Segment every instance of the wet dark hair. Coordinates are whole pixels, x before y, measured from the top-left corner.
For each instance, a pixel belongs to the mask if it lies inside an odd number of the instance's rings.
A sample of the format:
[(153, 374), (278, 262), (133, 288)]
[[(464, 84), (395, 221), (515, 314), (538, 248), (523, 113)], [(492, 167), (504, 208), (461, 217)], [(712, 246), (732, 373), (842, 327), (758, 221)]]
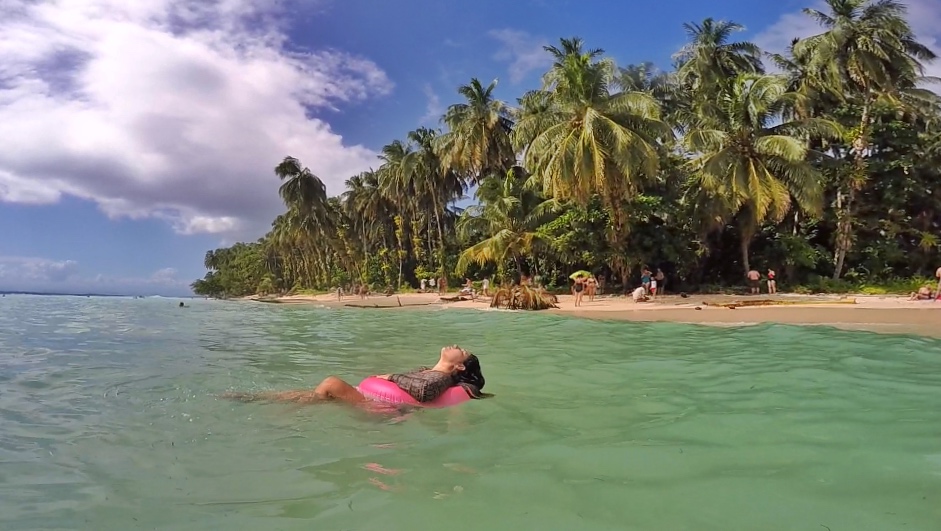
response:
[(465, 389), (471, 397), (476, 399), (484, 397), (482, 390), (485, 384), (485, 379), (482, 373), (479, 359), (474, 354), (469, 354), (467, 359), (463, 363), (465, 368), (456, 374), (455, 377), (459, 385)]

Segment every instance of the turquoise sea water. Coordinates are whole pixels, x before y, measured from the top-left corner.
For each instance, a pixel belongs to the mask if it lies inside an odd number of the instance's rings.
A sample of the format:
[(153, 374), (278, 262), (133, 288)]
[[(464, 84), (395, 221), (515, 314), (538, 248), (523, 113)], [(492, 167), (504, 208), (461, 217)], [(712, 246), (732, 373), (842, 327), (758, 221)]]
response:
[[(667, 324), (610, 323), (532, 314), (444, 310), (339, 310), (194, 300), (183, 310), (176, 300), (8, 296), (0, 300), (0, 529), (179, 530), (503, 530), (937, 530), (941, 524), (941, 341), (930, 339), (780, 326), (727, 329)], [(367, 375), (406, 369), (433, 361), (442, 344), (458, 343), (480, 355), (492, 399), (401, 417), (374, 415), (337, 405), (236, 404), (213, 396), (228, 390), (282, 390), (311, 387), (331, 373), (355, 382)]]

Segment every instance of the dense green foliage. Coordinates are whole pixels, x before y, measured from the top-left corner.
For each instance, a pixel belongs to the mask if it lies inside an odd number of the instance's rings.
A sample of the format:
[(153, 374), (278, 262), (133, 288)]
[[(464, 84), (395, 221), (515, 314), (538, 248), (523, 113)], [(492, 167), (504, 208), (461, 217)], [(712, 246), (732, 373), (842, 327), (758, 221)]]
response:
[[(445, 130), (418, 129), (382, 148), (379, 169), (350, 177), (340, 197), (328, 197), (322, 181), (291, 156), (275, 168), (286, 210), (259, 241), (211, 251), (206, 256), (207, 276), (192, 285), (197, 294), (224, 296), (326, 289), (364, 284), (374, 289), (416, 287), (420, 278), (447, 276), (455, 286), (462, 278), (496, 274), (499, 283), (521, 274), (540, 274), (548, 286), (565, 286), (569, 271), (587, 268), (632, 286), (641, 265), (663, 268), (673, 289), (738, 285), (749, 268), (776, 268), (781, 284), (813, 290), (836, 291), (927, 275), (939, 262), (941, 205), (941, 113), (937, 94), (924, 89), (923, 64), (935, 58), (911, 33), (904, 6), (890, 0), (827, 0), (826, 11), (804, 10), (820, 24), (821, 34), (794, 42), (786, 54), (765, 54), (752, 43), (734, 41), (737, 24), (712, 20), (686, 25), (690, 42), (676, 54), (672, 72), (658, 71), (648, 63), (620, 68), (599, 49), (587, 49), (579, 38), (565, 39), (545, 49), (554, 61), (540, 88), (523, 94), (513, 106), (494, 98), (495, 81), (486, 86), (475, 78), (457, 90), (462, 99), (441, 117)], [(473, 190), (477, 203), (463, 211), (454, 204)]]

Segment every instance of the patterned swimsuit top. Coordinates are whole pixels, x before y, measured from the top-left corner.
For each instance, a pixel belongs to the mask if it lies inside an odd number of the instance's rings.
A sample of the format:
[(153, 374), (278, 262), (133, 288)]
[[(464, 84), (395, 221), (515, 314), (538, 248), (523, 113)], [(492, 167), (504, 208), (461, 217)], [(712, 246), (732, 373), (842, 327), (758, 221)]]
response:
[(451, 387), (458, 385), (453, 375), (431, 370), (426, 367), (420, 367), (416, 370), (408, 373), (390, 375), (389, 380), (394, 383), (420, 403), (430, 402), (440, 396)]

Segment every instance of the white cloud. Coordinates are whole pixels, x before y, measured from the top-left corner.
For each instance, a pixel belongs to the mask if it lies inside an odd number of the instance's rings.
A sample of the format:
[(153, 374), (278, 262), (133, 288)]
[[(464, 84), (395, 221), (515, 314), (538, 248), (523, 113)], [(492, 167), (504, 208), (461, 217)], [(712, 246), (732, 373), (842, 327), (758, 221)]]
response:
[(95, 201), (109, 216), (166, 218), (180, 233), (256, 233), (265, 230), (281, 207), (273, 167), (286, 155), (298, 157), (323, 179), (331, 193), (339, 193), (345, 179), (374, 165), (375, 153), (362, 146), (350, 146), (323, 120), (309, 117), (310, 110), (331, 108), (390, 93), (393, 84), (373, 62), (335, 50), (301, 51), (290, 49), (280, 22), (284, 0), (48, 0), (0, 0), (0, 163), (0, 201), (39, 204), (56, 203), (64, 193)]
[[(821, 33), (823, 30), (814, 19), (799, 11), (784, 14), (772, 25), (757, 33), (752, 40), (764, 50), (770, 52), (783, 53), (794, 37), (804, 38)], [(920, 42), (930, 48), (937, 54), (941, 54), (941, 3), (937, 0), (907, 0), (908, 14), (907, 18)], [(926, 65), (926, 75), (941, 77), (941, 59)], [(827, 12), (823, 2), (816, 1), (811, 3), (812, 8)], [(938, 90), (937, 86), (932, 86), (933, 89)]]
[(78, 262), (71, 260), (54, 260), (36, 257), (0, 257), (0, 291), (22, 291), (68, 293), (82, 293), (148, 295), (155, 294), (173, 296), (191, 295), (189, 282), (177, 278), (177, 270), (173, 268), (164, 268), (156, 271), (148, 277), (115, 277), (99, 274), (88, 276), (82, 274)]
[(532, 36), (524, 31), (510, 29), (490, 30), (489, 35), (501, 43), (501, 47), (494, 56), (497, 61), (509, 62), (509, 71), (510, 81), (514, 84), (518, 84), (531, 72), (546, 69), (552, 64), (552, 57), (542, 48), (549, 43), (546, 39)]
[(442, 116), (445, 110), (440, 101), (439, 97), (430, 84), (424, 84), (423, 91), (427, 99), (425, 114), (420, 118), (419, 123), (425, 125), (436, 125)]
[(53, 282), (63, 282), (71, 278), (76, 274), (78, 263), (72, 260), (58, 261), (39, 258), (19, 257), (0, 257), (0, 281)]

